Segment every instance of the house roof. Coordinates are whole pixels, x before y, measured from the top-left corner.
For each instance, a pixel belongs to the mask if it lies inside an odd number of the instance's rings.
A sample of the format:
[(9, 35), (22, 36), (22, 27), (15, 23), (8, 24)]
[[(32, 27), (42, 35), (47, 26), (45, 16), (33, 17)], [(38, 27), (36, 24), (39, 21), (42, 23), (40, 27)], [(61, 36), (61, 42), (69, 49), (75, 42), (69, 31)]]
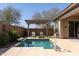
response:
[(27, 24), (45, 24), (50, 22), (50, 20), (25, 20)]
[(53, 21), (55, 21), (59, 19), (61, 17), (73, 10), (79, 6), (79, 4), (77, 3), (72, 3), (62, 11), (57, 15), (54, 17)]

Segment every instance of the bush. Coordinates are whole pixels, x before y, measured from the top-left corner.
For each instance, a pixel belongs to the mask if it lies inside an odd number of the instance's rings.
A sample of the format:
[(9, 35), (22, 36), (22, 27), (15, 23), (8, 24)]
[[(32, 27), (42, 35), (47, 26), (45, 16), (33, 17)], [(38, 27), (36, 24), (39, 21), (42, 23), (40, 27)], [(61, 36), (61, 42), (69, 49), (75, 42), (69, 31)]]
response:
[(8, 44), (9, 40), (9, 38), (8, 33), (1, 33), (0, 36), (0, 46), (4, 46)]
[(49, 38), (46, 36), (39, 36), (39, 38)]
[(44, 38), (44, 36), (39, 36), (39, 38)]
[(9, 32), (8, 32), (10, 40), (8, 41), (12, 42), (16, 42), (18, 37), (20, 36), (18, 32), (14, 30), (13, 30)]

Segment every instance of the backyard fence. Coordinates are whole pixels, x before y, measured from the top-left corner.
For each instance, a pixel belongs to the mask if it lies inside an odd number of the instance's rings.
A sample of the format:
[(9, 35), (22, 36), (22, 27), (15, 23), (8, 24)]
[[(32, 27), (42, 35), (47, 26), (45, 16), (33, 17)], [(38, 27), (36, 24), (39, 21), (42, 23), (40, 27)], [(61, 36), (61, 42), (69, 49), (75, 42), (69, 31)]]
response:
[(9, 32), (11, 30), (15, 30), (23, 36), (26, 31), (26, 29), (22, 27), (12, 25), (6, 24), (4, 24), (0, 23), (0, 33), (5, 32)]
[[(10, 25), (8, 24), (4, 24), (0, 23), (0, 33), (5, 32), (9, 32), (11, 30), (16, 30), (19, 34), (20, 32), (21, 36), (27, 36), (28, 35), (28, 28), (24, 28), (19, 26)], [(40, 32), (43, 32), (44, 35), (46, 35), (46, 29), (39, 29), (35, 28), (33, 29), (32, 27), (30, 30), (29, 28), (30, 33), (29, 33), (31, 37), (33, 31), (34, 33), (35, 31), (35, 35), (38, 36), (40, 35)], [(53, 36), (54, 33), (52, 28), (51, 28), (49, 29), (48, 30), (48, 34), (49, 36)]]

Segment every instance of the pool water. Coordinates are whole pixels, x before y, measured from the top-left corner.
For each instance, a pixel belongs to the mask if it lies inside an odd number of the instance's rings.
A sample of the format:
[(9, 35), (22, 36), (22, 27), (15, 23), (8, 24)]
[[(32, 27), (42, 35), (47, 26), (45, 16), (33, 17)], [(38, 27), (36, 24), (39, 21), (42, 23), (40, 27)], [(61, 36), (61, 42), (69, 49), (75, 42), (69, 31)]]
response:
[(26, 40), (21, 42), (18, 46), (19, 47), (42, 47), (46, 49), (52, 49), (54, 47), (53, 42), (52, 42), (48, 39), (26, 39)]

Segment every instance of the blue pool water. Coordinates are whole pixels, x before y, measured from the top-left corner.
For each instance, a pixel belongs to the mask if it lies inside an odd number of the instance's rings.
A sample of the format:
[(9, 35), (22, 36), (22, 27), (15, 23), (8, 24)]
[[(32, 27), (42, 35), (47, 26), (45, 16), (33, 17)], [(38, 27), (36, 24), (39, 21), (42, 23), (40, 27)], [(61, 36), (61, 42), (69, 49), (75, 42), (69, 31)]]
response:
[(48, 39), (26, 39), (26, 40), (21, 42), (18, 46), (19, 47), (42, 47), (46, 49), (52, 49), (54, 47), (53, 42), (52, 42)]

